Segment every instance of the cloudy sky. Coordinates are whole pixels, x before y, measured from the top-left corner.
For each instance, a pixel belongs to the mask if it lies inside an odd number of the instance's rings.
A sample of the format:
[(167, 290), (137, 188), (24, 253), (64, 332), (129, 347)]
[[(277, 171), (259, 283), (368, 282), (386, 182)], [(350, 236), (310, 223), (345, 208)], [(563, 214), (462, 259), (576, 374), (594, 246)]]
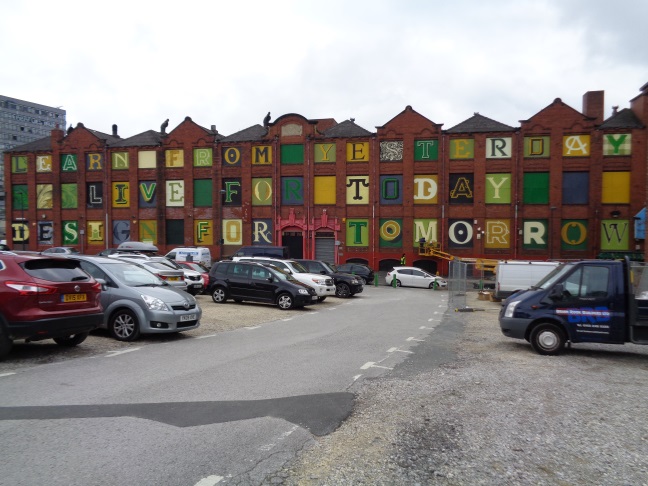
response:
[(447, 129), (478, 113), (514, 127), (558, 98), (581, 112), (584, 92), (604, 89), (606, 118), (615, 104), (624, 109), (648, 80), (648, 2), (619, 0), (490, 0), (332, 0), (318, 3), (307, 0), (155, 1), (21, 0), (2, 4), (0, 94), (65, 109), (69, 125), (83, 122), (87, 127), (109, 133), (114, 122), (123, 138), (151, 129), (157, 130), (167, 117), (170, 130), (188, 116), (204, 127), (214, 126), (227, 135), (260, 123), (269, 110), (273, 119), (287, 113), (298, 113), (308, 118), (355, 119), (359, 125), (371, 131), (390, 120), (408, 106)]

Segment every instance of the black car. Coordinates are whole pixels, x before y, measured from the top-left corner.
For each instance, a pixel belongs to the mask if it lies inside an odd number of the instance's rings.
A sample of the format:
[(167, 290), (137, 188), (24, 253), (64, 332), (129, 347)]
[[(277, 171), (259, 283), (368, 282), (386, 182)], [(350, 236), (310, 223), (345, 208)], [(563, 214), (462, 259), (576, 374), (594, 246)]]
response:
[(347, 273), (340, 272), (324, 261), (316, 260), (296, 259), (296, 261), (303, 265), (310, 273), (326, 275), (334, 279), (336, 290), (336, 296), (344, 298), (352, 296), (363, 291), (365, 282), (363, 278)]
[(249, 301), (273, 304), (284, 310), (317, 303), (318, 297), (314, 289), (298, 281), (291, 276), (275, 268), (251, 262), (233, 261), (223, 261), (213, 264), (209, 274), (209, 287), (208, 291), (215, 303), (223, 303), (232, 298), (235, 302)]
[(374, 272), (371, 268), (364, 264), (356, 263), (344, 263), (336, 266), (338, 272), (348, 273), (362, 277), (367, 284), (371, 284), (374, 280)]

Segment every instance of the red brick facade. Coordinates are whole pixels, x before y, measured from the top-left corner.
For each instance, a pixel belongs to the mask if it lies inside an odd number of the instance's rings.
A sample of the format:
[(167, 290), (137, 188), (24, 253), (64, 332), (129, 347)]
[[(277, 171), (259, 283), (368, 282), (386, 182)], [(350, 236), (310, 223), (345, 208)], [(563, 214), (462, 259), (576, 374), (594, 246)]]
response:
[[(583, 96), (583, 114), (558, 99), (517, 127), (508, 127), (478, 114), (447, 131), (409, 107), (372, 133), (350, 120), (338, 123), (331, 119), (309, 120), (298, 114), (288, 114), (229, 136), (201, 127), (188, 118), (168, 133), (150, 131), (126, 139), (97, 132), (80, 125), (67, 134), (54, 129), (49, 139), (30, 143), (5, 154), (8, 222), (12, 220), (13, 248), (37, 250), (53, 245), (71, 245), (93, 254), (124, 239), (153, 241), (163, 252), (177, 246), (210, 246), (213, 256), (230, 255), (242, 244), (288, 244), (296, 257), (318, 257), (341, 262), (360, 260), (377, 269), (395, 263), (404, 252), (408, 262), (445, 273), (446, 261), (418, 255), (418, 240), (437, 241), (442, 250), (458, 257), (508, 259), (590, 258), (602, 255), (645, 253), (644, 236), (635, 234), (636, 216), (645, 207), (647, 190), (648, 84), (627, 108), (604, 118), (604, 92), (588, 92)], [(20, 200), (26, 189), (26, 204)]]

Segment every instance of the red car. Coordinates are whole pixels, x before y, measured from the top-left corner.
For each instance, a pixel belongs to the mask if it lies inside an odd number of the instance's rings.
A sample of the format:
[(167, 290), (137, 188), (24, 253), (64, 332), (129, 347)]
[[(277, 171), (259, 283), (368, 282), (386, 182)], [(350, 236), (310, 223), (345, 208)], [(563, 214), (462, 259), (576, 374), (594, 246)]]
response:
[(103, 321), (103, 310), (99, 300), (101, 287), (95, 279), (81, 269), (78, 261), (60, 258), (36, 256), (3, 252), (0, 256), (0, 358), (9, 353), (14, 340), (38, 341), (51, 338), (58, 344), (64, 346), (74, 346), (84, 341), (90, 331), (98, 327)]
[(209, 270), (203, 265), (199, 263), (195, 262), (176, 262), (177, 264), (185, 268), (191, 269), (196, 271), (200, 273), (204, 281), (204, 289), (208, 289), (209, 279)]

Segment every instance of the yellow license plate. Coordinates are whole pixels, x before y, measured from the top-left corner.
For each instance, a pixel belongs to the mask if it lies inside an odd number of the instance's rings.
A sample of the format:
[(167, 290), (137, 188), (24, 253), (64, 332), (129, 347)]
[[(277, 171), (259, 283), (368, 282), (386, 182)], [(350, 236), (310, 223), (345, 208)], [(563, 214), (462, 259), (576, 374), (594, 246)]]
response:
[(65, 294), (61, 297), (63, 297), (63, 302), (78, 302), (87, 301), (87, 295), (85, 294)]
[(170, 281), (178, 281), (181, 279), (178, 277), (174, 277), (172, 276), (167, 279)]

